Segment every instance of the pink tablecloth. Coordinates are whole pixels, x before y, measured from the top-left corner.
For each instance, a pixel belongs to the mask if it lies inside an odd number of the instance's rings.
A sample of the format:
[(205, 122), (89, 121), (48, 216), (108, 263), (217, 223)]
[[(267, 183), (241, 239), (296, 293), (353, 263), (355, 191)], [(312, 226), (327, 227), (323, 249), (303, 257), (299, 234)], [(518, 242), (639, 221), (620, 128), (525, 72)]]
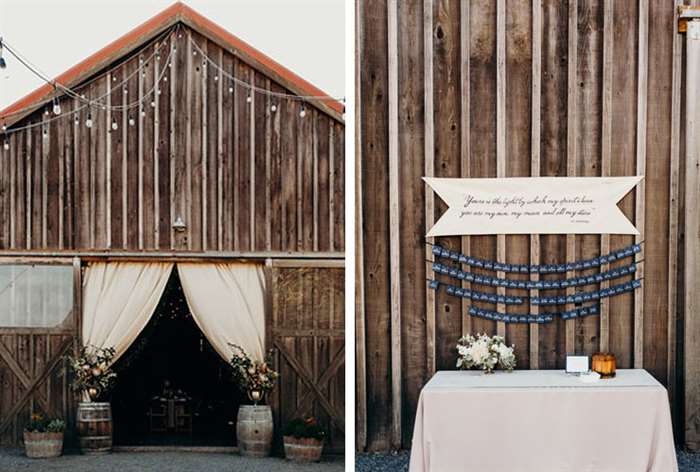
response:
[(644, 370), (619, 370), (616, 378), (589, 384), (562, 371), (517, 371), (510, 374), (502, 372), (487, 376), (479, 372), (438, 371), (421, 392), (416, 418), (409, 472), (492, 472), (678, 472), (668, 399), (666, 389)]

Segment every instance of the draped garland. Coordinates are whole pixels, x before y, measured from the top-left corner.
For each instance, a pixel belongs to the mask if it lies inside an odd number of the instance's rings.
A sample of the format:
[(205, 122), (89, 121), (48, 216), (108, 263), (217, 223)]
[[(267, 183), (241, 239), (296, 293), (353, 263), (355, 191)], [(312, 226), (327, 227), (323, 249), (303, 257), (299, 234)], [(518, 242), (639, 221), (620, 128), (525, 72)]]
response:
[[(458, 266), (434, 262), (432, 268), (434, 273), (480, 285), (525, 290), (552, 290), (589, 285), (612, 280), (636, 273), (638, 261), (595, 274), (552, 280), (516, 280), (479, 274), (462, 270)], [(578, 305), (629, 292), (641, 287), (641, 279), (636, 279), (597, 290), (587, 291), (568, 295), (550, 296), (504, 295), (468, 289), (433, 279), (428, 279), (429, 287), (437, 291), (443, 285), (448, 295), (487, 303), (509, 305), (522, 305), (526, 299), (533, 305), (560, 305), (571, 304)], [(437, 258), (446, 259), (473, 267), (509, 273), (526, 274), (535, 273), (542, 274), (563, 273), (599, 267), (603, 264), (621, 260), (641, 252), (641, 244), (634, 244), (594, 258), (562, 264), (531, 265), (527, 264), (511, 264), (474, 258), (438, 245), (433, 245), (432, 252)], [(585, 306), (579, 306), (571, 310), (536, 314), (510, 314), (471, 306), (468, 311), (471, 316), (510, 323), (549, 323), (558, 317), (565, 320), (599, 314), (598, 303)]]

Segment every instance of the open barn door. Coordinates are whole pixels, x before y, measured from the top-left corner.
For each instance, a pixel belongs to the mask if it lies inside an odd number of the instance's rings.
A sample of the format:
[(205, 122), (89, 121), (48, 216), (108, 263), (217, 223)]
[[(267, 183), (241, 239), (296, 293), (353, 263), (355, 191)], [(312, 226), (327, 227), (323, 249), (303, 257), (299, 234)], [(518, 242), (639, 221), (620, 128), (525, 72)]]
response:
[(270, 310), (268, 328), (268, 346), (274, 348), (276, 365), (280, 373), (280, 381), (271, 398), (275, 415), (276, 430), (279, 434), (288, 421), (298, 417), (314, 416), (320, 420), (328, 434), (325, 445), (324, 453), (341, 453), (344, 448), (344, 401), (345, 393), (344, 376), (345, 354), (344, 331), (344, 270), (342, 261), (272, 261), (268, 266)]
[(74, 416), (73, 411), (74, 403), (67, 376), (66, 357), (77, 344), (79, 295), (80, 279), (80, 262), (33, 263), (0, 263), (0, 445), (20, 445), (23, 430), (33, 413), (65, 419), (70, 426)]

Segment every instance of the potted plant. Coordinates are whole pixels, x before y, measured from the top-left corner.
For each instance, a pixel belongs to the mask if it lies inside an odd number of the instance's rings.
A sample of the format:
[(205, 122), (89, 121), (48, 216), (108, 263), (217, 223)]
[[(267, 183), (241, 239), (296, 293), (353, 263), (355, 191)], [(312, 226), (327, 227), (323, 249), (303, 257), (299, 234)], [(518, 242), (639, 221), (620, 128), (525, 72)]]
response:
[(34, 458), (46, 458), (57, 457), (62, 454), (64, 435), (66, 425), (65, 421), (55, 418), (46, 418), (39, 414), (32, 414), (30, 422), (24, 430), (24, 444), (27, 457)]
[(93, 346), (84, 346), (78, 356), (69, 358), (73, 374), (72, 389), (81, 396), (82, 400), (78, 405), (76, 426), (81, 450), (86, 454), (103, 454), (111, 451), (112, 445), (112, 418), (111, 407), (107, 396), (114, 384), (117, 375), (111, 368), (112, 362), (116, 352), (114, 348), (100, 348)]
[(288, 423), (283, 432), (283, 437), (285, 456), (288, 460), (299, 462), (316, 462), (320, 460), (325, 436), (325, 432), (315, 417), (309, 417), (305, 419), (295, 419)]
[(477, 334), (476, 336), (468, 335), (459, 339), (457, 346), (456, 345), (458, 356), (456, 367), (459, 369), (469, 369), (474, 368), (483, 370), (485, 374), (492, 374), (497, 367), (510, 372), (515, 368), (516, 362), (513, 346), (506, 346), (503, 336), (496, 336), (490, 337), (485, 334)]
[(270, 454), (273, 435), (273, 423), (271, 407), (267, 405), (258, 405), (264, 401), (265, 397), (274, 387), (279, 376), (277, 372), (272, 369), (271, 352), (269, 352), (265, 360), (261, 361), (253, 360), (244, 349), (236, 345), (230, 345), (234, 351), (230, 363), (233, 369), (232, 376), (241, 391), (246, 394), (254, 405), (242, 405), (239, 409), (236, 429), (239, 448), (241, 455), (252, 457), (264, 457)]

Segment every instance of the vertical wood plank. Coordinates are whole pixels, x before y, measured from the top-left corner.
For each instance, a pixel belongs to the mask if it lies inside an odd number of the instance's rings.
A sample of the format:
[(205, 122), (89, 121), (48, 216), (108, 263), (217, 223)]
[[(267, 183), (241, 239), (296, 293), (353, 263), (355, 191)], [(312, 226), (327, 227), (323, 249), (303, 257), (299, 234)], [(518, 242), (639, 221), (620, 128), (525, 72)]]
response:
[(402, 395), (401, 386), (402, 378), (401, 369), (401, 285), (400, 244), (401, 240), (400, 229), (400, 214), (401, 210), (399, 196), (399, 171), (398, 104), (398, 9), (397, 0), (388, 0), (388, 9), (388, 106), (389, 194), (389, 233), (390, 281), (391, 329), (392, 411), (392, 447), (398, 450), (401, 446), (401, 399)]
[[(470, 129), (471, 125), (470, 114), (470, 21), (470, 2), (460, 2), (460, 129), (460, 176), (465, 179), (471, 176), (471, 152)], [(468, 313), (469, 307), (469, 301), (464, 297), (461, 304), (462, 316), (462, 337), (472, 332), (471, 317)], [(462, 236), (461, 241), (461, 252), (466, 255), (471, 253), (469, 236)], [(470, 290), (471, 286), (470, 282), (463, 280), (461, 285), (463, 289)]]
[[(572, 177), (577, 176), (577, 136), (578, 114), (576, 98), (577, 87), (578, 35), (578, 0), (569, 0), (568, 5), (568, 66), (567, 89), (567, 157), (566, 162), (567, 176)], [(567, 354), (576, 354), (575, 335), (576, 319), (565, 321), (566, 331), (565, 349)], [(573, 262), (576, 257), (576, 235), (567, 233), (566, 240), (566, 262)], [(575, 287), (567, 287), (566, 295), (574, 295)], [(574, 304), (567, 304), (565, 310), (574, 310)], [(576, 276), (572, 270), (566, 273), (567, 278)]]
[[(363, 213), (363, 141), (362, 137), (363, 103), (362, 63), (363, 59), (363, 2), (355, 2), (355, 114), (355, 196), (355, 293), (355, 422), (356, 442), (355, 446), (357, 451), (364, 451), (367, 446), (367, 399), (366, 344), (365, 281), (364, 234)], [(314, 250), (317, 250), (317, 178), (314, 182)], [(314, 113), (313, 128), (313, 143), (314, 174), (317, 174), (316, 130), (316, 121)]]
[[(648, 35), (649, 23), (649, 0), (639, 0), (638, 31), (637, 113), (636, 168), (636, 175), (646, 175), (647, 118), (648, 57), (649, 39)], [(644, 364), (644, 295), (647, 284), (643, 284), (641, 288), (634, 291), (634, 368), (643, 368)], [(640, 234), (636, 236), (635, 242), (640, 243), (644, 240), (645, 230), (645, 180), (644, 179), (636, 186), (635, 201), (635, 225)], [(644, 278), (644, 262), (637, 264), (637, 278)], [(635, 255), (636, 261), (641, 261), (643, 257), (642, 252)]]
[(700, 376), (700, 321), (696, 315), (700, 310), (700, 301), (697, 295), (697, 289), (700, 285), (700, 215), (698, 209), (700, 205), (700, 88), (696, 87), (700, 80), (700, 22), (696, 20), (689, 22), (686, 35), (685, 144), (685, 226), (684, 259), (684, 295), (683, 300), (684, 322), (685, 434), (685, 445), (692, 451), (700, 450), (700, 423), (696, 420), (700, 414), (700, 384), (696, 381)]
[[(604, 19), (603, 72), (602, 111), (602, 122), (601, 177), (611, 176), (612, 154), (612, 98), (613, 76), (613, 58), (614, 36), (613, 26), (614, 16), (614, 9), (613, 0), (604, 0)], [(605, 298), (600, 301), (600, 351), (609, 352), (610, 345), (609, 298)], [(610, 250), (610, 235), (604, 233), (601, 237), (601, 254), (608, 254)], [(601, 290), (609, 287), (609, 281), (602, 281)], [(601, 271), (609, 270), (609, 264), (602, 264)]]
[[(423, 60), (424, 74), (424, 107), (425, 111), (424, 148), (425, 177), (433, 177), (435, 170), (434, 144), (435, 134), (433, 118), (434, 114), (433, 67), (433, 0), (423, 0), (424, 56)], [(431, 377), (436, 372), (436, 321), (435, 292), (425, 281), (426, 299), (426, 376)], [(425, 194), (425, 222), (424, 235), (429, 229), (433, 224), (435, 215), (435, 203), (433, 191), (426, 187)], [(434, 259), (430, 245), (435, 243), (435, 238), (426, 238), (426, 274), (431, 273)]]
[[(532, 0), (532, 73), (531, 136), (531, 146), (530, 167), (532, 177), (539, 177), (541, 168), (540, 157), (541, 123), (540, 117), (541, 109), (541, 78), (542, 56), (542, 7), (541, 0)], [(530, 324), (530, 368), (539, 370), (539, 324)], [(540, 240), (539, 235), (534, 234), (530, 236), (530, 264), (539, 265), (540, 257)], [(539, 305), (529, 303), (530, 312), (536, 316), (539, 312)], [(539, 290), (533, 290), (528, 293), (532, 297), (539, 296)], [(539, 273), (532, 273), (532, 280), (539, 280)]]
[[(678, 386), (676, 368), (677, 347), (678, 337), (677, 333), (678, 311), (678, 278), (679, 210), (680, 199), (679, 190), (680, 185), (681, 145), (680, 137), (681, 121), (681, 92), (682, 70), (682, 39), (678, 32), (678, 7), (684, 0), (675, 0), (673, 17), (672, 72), (671, 97), (671, 122), (669, 152), (669, 181), (668, 252), (667, 329), (667, 386), (672, 407), (673, 418), (678, 419)], [(681, 431), (676, 422), (675, 432)]]
[[(498, 0), (497, 5), (496, 48), (497, 67), (496, 72), (496, 136), (497, 172), (497, 178), (506, 177), (507, 168), (506, 155), (506, 0)], [(497, 235), (497, 261), (506, 262), (506, 240), (505, 235)], [(497, 324), (497, 334), (505, 337), (506, 331), (505, 323), (500, 320)], [(507, 312), (506, 304), (498, 303), (497, 310), (501, 312)], [(496, 289), (498, 294), (505, 296), (505, 287), (500, 286)], [(501, 278), (505, 277), (504, 271), (497, 271), (497, 277)]]

